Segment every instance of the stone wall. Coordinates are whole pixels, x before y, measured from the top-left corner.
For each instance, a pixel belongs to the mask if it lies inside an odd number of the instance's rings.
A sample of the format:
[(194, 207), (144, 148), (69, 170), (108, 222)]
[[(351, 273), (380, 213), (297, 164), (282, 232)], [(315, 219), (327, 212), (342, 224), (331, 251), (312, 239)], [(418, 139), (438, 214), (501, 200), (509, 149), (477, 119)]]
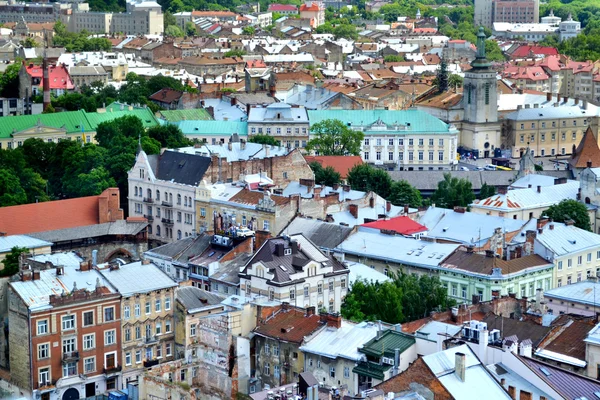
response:
[(28, 313), (28, 309), (17, 294), (9, 287), (8, 292), (8, 315), (10, 328), (8, 342), (10, 350), (10, 358), (9, 358), (11, 374), (13, 383), (25, 390), (31, 391), (30, 347), (31, 340), (29, 328)]
[(8, 288), (9, 278), (0, 278), (0, 368), (9, 369), (8, 350)]

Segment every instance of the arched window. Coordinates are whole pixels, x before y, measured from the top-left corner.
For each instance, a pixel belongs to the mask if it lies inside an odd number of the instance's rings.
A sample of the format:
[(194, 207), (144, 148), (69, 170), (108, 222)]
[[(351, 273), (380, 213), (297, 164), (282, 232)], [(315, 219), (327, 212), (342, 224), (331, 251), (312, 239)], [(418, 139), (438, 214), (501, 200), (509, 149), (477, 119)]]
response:
[(147, 198), (150, 199), (152, 198), (152, 193), (151, 189), (148, 188), (147, 191)]
[(161, 235), (161, 229), (160, 225), (157, 225), (156, 230), (156, 235), (159, 236)]
[(587, 197), (585, 199), (585, 204), (590, 204), (590, 199), (591, 198)]
[(139, 187), (135, 186), (135, 196), (138, 196), (138, 188)]
[(172, 205), (173, 200), (173, 196), (172, 193), (169, 193), (169, 201)]
[(181, 205), (181, 195), (179, 194), (177, 194), (177, 204), (180, 205)]
[(178, 230), (177, 233), (177, 238), (179, 241), (182, 237), (182, 233), (181, 230)]
[(158, 190), (156, 190), (156, 200), (159, 201), (160, 201), (160, 191)]

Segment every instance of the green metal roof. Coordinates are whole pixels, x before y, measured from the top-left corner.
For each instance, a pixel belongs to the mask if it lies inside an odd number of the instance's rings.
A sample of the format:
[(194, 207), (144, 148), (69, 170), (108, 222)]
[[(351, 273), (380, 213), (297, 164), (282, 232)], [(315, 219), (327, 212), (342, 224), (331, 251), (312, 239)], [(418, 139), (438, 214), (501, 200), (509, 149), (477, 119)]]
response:
[(142, 122), (144, 128), (149, 128), (158, 125), (158, 123), (153, 113), (149, 109), (144, 108), (140, 109), (117, 111), (109, 111), (102, 113), (85, 113), (92, 128), (94, 131), (98, 125), (103, 122), (107, 122), (125, 116), (135, 116), (139, 118)]
[(393, 366), (386, 364), (382, 365), (370, 362), (360, 362), (357, 366), (353, 368), (353, 372), (359, 375), (367, 376), (376, 379), (383, 381), (385, 377), (384, 373)]
[(12, 134), (18, 132), (37, 126), (39, 121), (39, 125), (57, 128), (64, 128), (68, 134), (82, 132), (82, 125), (85, 132), (93, 130), (86, 116), (85, 110), (74, 111), (48, 114), (13, 116), (5, 116), (0, 119), (0, 139), (5, 139), (10, 138)]
[(366, 343), (359, 351), (367, 355), (377, 357), (381, 357), (383, 356), (391, 358), (395, 357), (395, 349), (399, 349), (401, 354), (402, 353), (415, 343), (415, 337), (393, 330), (386, 330), (378, 339), (377, 337)]
[(202, 108), (198, 109), (172, 110), (159, 111), (162, 118), (170, 122), (176, 122), (186, 120), (192, 121), (207, 120), (214, 120), (210, 115), (205, 109)]
[(131, 106), (135, 109), (144, 109), (144, 107), (138, 106), (129, 105), (124, 103), (121, 103), (116, 101), (106, 106), (106, 110), (109, 111), (122, 111), (121, 107), (123, 107), (125, 111), (126, 110)]
[(409, 129), (387, 130), (366, 130), (364, 134), (411, 134), (418, 133), (441, 134), (446, 134), (451, 131), (448, 124), (433, 116), (423, 111), (415, 109), (401, 110), (392, 110), (377, 109), (373, 110), (308, 110), (309, 119), (311, 126), (316, 123), (328, 119), (337, 119), (352, 125), (363, 126), (368, 126), (380, 121), (388, 125), (410, 125)]
[(248, 131), (248, 123), (240, 121), (217, 121), (211, 120), (209, 121), (181, 121), (176, 124), (185, 136), (196, 135), (229, 135), (236, 133), (242, 136), (246, 136)]

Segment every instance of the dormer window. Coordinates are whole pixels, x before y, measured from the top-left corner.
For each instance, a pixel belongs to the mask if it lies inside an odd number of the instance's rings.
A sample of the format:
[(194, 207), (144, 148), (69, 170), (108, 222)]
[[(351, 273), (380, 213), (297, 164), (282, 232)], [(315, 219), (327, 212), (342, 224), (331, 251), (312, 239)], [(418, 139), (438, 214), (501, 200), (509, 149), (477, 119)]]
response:
[(287, 248), (285, 249), (284, 250), (284, 255), (290, 255), (292, 254), (292, 250), (291, 248)]

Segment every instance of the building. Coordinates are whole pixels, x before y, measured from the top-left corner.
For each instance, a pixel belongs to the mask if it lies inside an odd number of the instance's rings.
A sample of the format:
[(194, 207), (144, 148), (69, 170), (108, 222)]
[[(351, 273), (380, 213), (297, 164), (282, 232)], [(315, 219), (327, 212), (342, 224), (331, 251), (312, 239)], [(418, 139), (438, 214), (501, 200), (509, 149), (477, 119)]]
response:
[(101, 274), (90, 267), (90, 263), (83, 262), (79, 269), (61, 266), (45, 270), (22, 270), (17, 281), (9, 282), (8, 297), (9, 344), (10, 366), (13, 381), (23, 390), (37, 398), (53, 400), (92, 397), (121, 387), (122, 358), (121, 353), (121, 324), (120, 293), (110, 284), (105, 282)]
[(318, 381), (328, 388), (347, 386), (349, 395), (359, 395), (358, 388), (358, 376), (351, 370), (363, 359), (363, 353), (358, 350), (366, 343), (377, 336), (379, 327), (374, 322), (363, 322), (356, 324), (342, 319), (340, 327), (329, 327), (308, 338), (300, 348), (304, 355), (304, 371), (312, 373)]
[(492, 30), (493, 34), (498, 37), (504, 39), (513, 40), (522, 38), (529, 42), (537, 42), (541, 41), (548, 36), (557, 34), (559, 32), (559, 28), (557, 25), (540, 23), (521, 23), (499, 22), (494, 22)]
[(42, 240), (25, 235), (10, 235), (8, 236), (0, 236), (0, 264), (4, 270), (4, 265), (2, 262), (4, 259), (11, 251), (15, 247), (28, 248), (32, 254), (47, 254), (51, 253), (51, 247), (53, 243)]
[(268, 299), (291, 304), (300, 307), (316, 307), (319, 312), (339, 313), (343, 299), (348, 290), (348, 268), (331, 256), (324, 253), (301, 234), (285, 237), (279, 237), (266, 240), (246, 265), (240, 273), (240, 290), (244, 292), (246, 297), (253, 297), (261, 294), (268, 295)]
[(310, 24), (313, 29), (315, 29), (319, 26), (325, 24), (325, 7), (323, 3), (315, 1), (310, 0), (301, 5), (299, 10), (301, 19), (307, 19), (311, 21)]
[(581, 33), (581, 22), (573, 20), (572, 16), (570, 12), (566, 21), (561, 21), (559, 24), (559, 37), (560, 41), (562, 41), (575, 37)]
[(297, 15), (298, 13), (298, 8), (296, 5), (288, 4), (281, 4), (274, 3), (270, 4), (267, 11), (269, 12), (276, 13), (283, 15)]
[(210, 236), (206, 235), (190, 236), (183, 239), (154, 248), (144, 253), (144, 258), (149, 260), (177, 282), (186, 281), (189, 276), (189, 260), (202, 254), (206, 249), (210, 247)]
[(274, 103), (264, 107), (251, 107), (248, 116), (248, 136), (263, 135), (271, 136), (283, 146), (292, 149), (305, 147), (309, 139), (309, 121), (306, 109), (302, 107), (294, 107), (288, 104), (282, 103)]
[(311, 125), (327, 119), (338, 119), (347, 123), (352, 130), (363, 132), (364, 138), (361, 155), (363, 161), (395, 170), (445, 170), (454, 168), (458, 143), (458, 130), (452, 125), (447, 124), (425, 112), (413, 109), (396, 111), (376, 109), (377, 110), (312, 110), (308, 112)]
[(491, 29), (494, 23), (502, 22), (511, 23), (537, 23), (539, 20), (539, 0), (477, 0), (475, 3), (474, 16), (475, 26), (483, 26)]
[(143, 373), (144, 369), (160, 363), (172, 360), (176, 357), (174, 346), (175, 342), (174, 325), (174, 295), (175, 289), (178, 285), (155, 265), (148, 262), (137, 262), (123, 265), (112, 265), (99, 270), (102, 279), (106, 281), (117, 290), (121, 297), (120, 311), (122, 336), (119, 356), (123, 361), (123, 369), (122, 388), (126, 387), (128, 383), (137, 381)]
[[(595, 168), (600, 167), (600, 147), (598, 146), (598, 142), (592, 129), (589, 125), (575, 151), (571, 154), (571, 158), (568, 160), (570, 169), (574, 172), (575, 177), (579, 177), (579, 174), (588, 167)], [(591, 165), (587, 166), (589, 162)]]
[(363, 227), (389, 232), (395, 232), (395, 234), (411, 238), (418, 239), (428, 235), (428, 229), (424, 226), (407, 216), (399, 216), (392, 218), (369, 222), (361, 225)]
[(376, 336), (357, 350), (364, 356), (351, 371), (357, 375), (356, 385), (354, 388), (355, 393), (359, 393), (387, 380), (393, 376), (407, 369), (411, 363), (417, 359), (416, 339), (412, 336), (395, 330), (382, 331), (380, 326)]
[(308, 156), (308, 155), (304, 157), (309, 164), (313, 162), (317, 162), (325, 169), (330, 167), (340, 174), (341, 179), (345, 181), (347, 177), (349, 171), (355, 166), (363, 163), (361, 156)]
[[(24, 98), (28, 98), (42, 93), (42, 86), (43, 70), (42, 66), (31, 64), (27, 65), (23, 64), (19, 71), (19, 97)], [(49, 65), (48, 70), (50, 89), (51, 93), (57, 97), (75, 89), (67, 68), (62, 65)]]
[(336, 326), (341, 320), (341, 316), (325, 314), (319, 315), (315, 314), (315, 307), (309, 307), (307, 310), (283, 304), (275, 309), (270, 308), (264, 316), (260, 316), (256, 327), (253, 331), (254, 336), (253, 343), (255, 357), (255, 377), (264, 385), (275, 387), (298, 381), (299, 374), (304, 372), (305, 356), (300, 350), (306, 336), (313, 334), (328, 325)]
[(109, 80), (109, 74), (103, 67), (99, 66), (73, 66), (68, 69), (69, 74), (71, 78), (76, 89), (80, 88), (84, 85), (90, 85), (95, 82), (100, 82), (104, 84), (102, 85), (107, 85)]
[(554, 264), (534, 254), (508, 260), (497, 257), (491, 249), (482, 254), (475, 253), (470, 246), (467, 251), (457, 250), (443, 261), (440, 265), (439, 276), (442, 283), (447, 288), (449, 297), (454, 298), (457, 302), (488, 301), (495, 297), (512, 294), (519, 298), (533, 297), (538, 288), (549, 290), (553, 284)]
[(600, 285), (596, 277), (594, 275), (584, 280), (572, 284), (554, 288), (543, 292), (543, 298), (547, 311), (553, 315), (569, 314), (585, 316), (595, 316), (600, 308), (600, 304), (596, 304), (600, 295)]

